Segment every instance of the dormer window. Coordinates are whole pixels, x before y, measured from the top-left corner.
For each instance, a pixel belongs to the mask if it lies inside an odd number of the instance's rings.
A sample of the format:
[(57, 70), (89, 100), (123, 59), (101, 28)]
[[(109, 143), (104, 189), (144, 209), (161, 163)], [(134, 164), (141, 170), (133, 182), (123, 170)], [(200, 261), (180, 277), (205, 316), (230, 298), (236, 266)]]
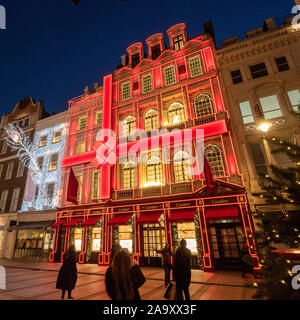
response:
[(184, 44), (183, 36), (181, 35), (178, 36), (173, 38), (173, 46), (175, 51), (178, 51), (183, 48)]
[(133, 55), (132, 56), (132, 68), (133, 68), (139, 64), (140, 60), (140, 55), (141, 54), (137, 53)]
[(158, 45), (152, 46), (151, 49), (151, 55), (153, 60), (160, 56), (161, 52), (161, 48), (159, 43)]

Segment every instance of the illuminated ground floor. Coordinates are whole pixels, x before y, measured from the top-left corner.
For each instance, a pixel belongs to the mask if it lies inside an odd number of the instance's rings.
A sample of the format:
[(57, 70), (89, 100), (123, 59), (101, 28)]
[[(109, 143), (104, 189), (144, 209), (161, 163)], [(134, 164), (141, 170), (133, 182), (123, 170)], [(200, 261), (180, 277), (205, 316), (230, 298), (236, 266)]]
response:
[(180, 239), (186, 239), (188, 248), (192, 251), (192, 268), (208, 271), (222, 269), (236, 269), (240, 267), (240, 252), (243, 246), (247, 246), (253, 259), (258, 267), (255, 244), (253, 238), (253, 224), (246, 197), (242, 189), (235, 185), (226, 182), (218, 181), (218, 193), (211, 196), (205, 187), (195, 194), (165, 198), (120, 201), (82, 206), (59, 208), (57, 214), (57, 221), (52, 227), (54, 231), (54, 248), (50, 255), (49, 261), (62, 261), (63, 254), (72, 243), (76, 247), (78, 263), (97, 263), (104, 266), (109, 264), (112, 244), (117, 241), (123, 247), (128, 249), (134, 259), (142, 266), (161, 266), (163, 257), (154, 250), (163, 248), (165, 243), (169, 243), (173, 252), (177, 247)]

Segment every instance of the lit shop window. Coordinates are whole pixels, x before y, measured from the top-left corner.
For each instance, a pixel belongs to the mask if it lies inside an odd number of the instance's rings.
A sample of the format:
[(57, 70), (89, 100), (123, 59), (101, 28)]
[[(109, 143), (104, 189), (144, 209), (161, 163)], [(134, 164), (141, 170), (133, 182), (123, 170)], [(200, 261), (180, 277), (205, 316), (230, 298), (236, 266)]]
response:
[(195, 223), (193, 222), (182, 222), (184, 223), (179, 223), (177, 224), (178, 230), (178, 238), (181, 239), (185, 239), (187, 243), (187, 248), (191, 250), (192, 254), (196, 254), (198, 253), (197, 246), (195, 228)]
[(300, 93), (299, 89), (295, 89), (297, 90), (292, 90), (287, 92), (290, 101), (294, 112), (299, 112), (300, 110)]
[(128, 116), (123, 123), (123, 136), (128, 136), (134, 133), (134, 132), (136, 128), (136, 118), (133, 116)]
[(188, 60), (190, 75), (191, 77), (195, 77), (202, 74), (203, 73), (202, 68), (201, 59), (199, 55), (193, 57)]
[(243, 121), (244, 124), (254, 123), (254, 119), (251, 107), (249, 101), (246, 101), (244, 102), (239, 103), (239, 105)]
[(130, 189), (134, 187), (135, 169), (135, 163), (131, 161), (126, 162), (123, 167), (122, 181), (122, 185), (123, 189)]
[(184, 44), (183, 36), (181, 35), (178, 36), (173, 38), (173, 42), (174, 50), (177, 51), (178, 51), (183, 48)]
[(151, 91), (152, 91), (152, 75), (150, 74), (148, 74), (142, 77), (142, 91), (143, 93), (147, 93)]
[(121, 93), (122, 101), (129, 99), (131, 96), (131, 86), (129, 81), (127, 82), (122, 83), (121, 88)]
[(75, 250), (78, 252), (82, 250), (82, 229), (80, 228), (75, 228), (74, 233), (74, 240)]
[(85, 116), (80, 118), (79, 117), (78, 130), (80, 130), (85, 129), (87, 125), (87, 117)]
[(57, 153), (55, 153), (51, 155), (50, 158), (49, 167), (49, 171), (56, 170), (57, 168), (58, 162), (58, 158), (59, 154)]
[(168, 123), (169, 125), (173, 125), (181, 123), (185, 121), (184, 110), (183, 104), (179, 103), (180, 102), (175, 102), (170, 105), (168, 109)]
[(61, 130), (58, 130), (54, 132), (53, 135), (52, 142), (55, 143), (62, 141), (61, 140)]
[(196, 118), (198, 118), (207, 115), (213, 114), (214, 110), (213, 109), (212, 101), (211, 97), (207, 94), (199, 94), (194, 100), (194, 109)]
[(102, 125), (102, 111), (96, 113), (95, 121), (96, 125)]
[(221, 177), (225, 176), (225, 168), (224, 164), (222, 151), (221, 149), (218, 145), (214, 144), (210, 144), (206, 146), (204, 150), (206, 158), (210, 165), (213, 176), (214, 177)]
[(92, 200), (97, 200), (99, 197), (99, 170), (92, 172), (92, 177), (91, 192), (91, 196)]
[(101, 246), (101, 228), (94, 227), (92, 230), (92, 251), (95, 252), (100, 252)]
[(39, 146), (39, 147), (43, 147), (47, 145), (47, 134), (43, 135), (40, 137)]
[(190, 157), (187, 151), (177, 151), (174, 156), (173, 159), (173, 165), (175, 180), (175, 182), (182, 182), (189, 181), (191, 178), (191, 172)]
[(80, 141), (82, 142), (77, 142), (75, 148), (75, 154), (77, 154), (84, 153), (85, 151), (85, 142), (83, 141), (84, 142)]
[(165, 85), (168, 86), (173, 84), (177, 82), (176, 81), (175, 69), (173, 65), (170, 66), (165, 68), (164, 69), (164, 73)]
[(132, 229), (130, 225), (121, 225), (123, 226), (119, 226), (119, 242), (122, 248), (125, 248), (129, 250), (129, 252), (132, 252)]
[(160, 157), (156, 155), (152, 155), (148, 160), (146, 166), (146, 182), (144, 185), (144, 187), (156, 186), (160, 186), (162, 183), (162, 169)]
[(266, 120), (275, 118), (282, 117), (282, 114), (278, 100), (276, 96), (277, 95), (273, 95), (271, 96), (270, 96), (259, 98), (263, 113)]
[(145, 131), (150, 131), (158, 128), (158, 113), (155, 109), (151, 109), (147, 111), (144, 116), (144, 127)]

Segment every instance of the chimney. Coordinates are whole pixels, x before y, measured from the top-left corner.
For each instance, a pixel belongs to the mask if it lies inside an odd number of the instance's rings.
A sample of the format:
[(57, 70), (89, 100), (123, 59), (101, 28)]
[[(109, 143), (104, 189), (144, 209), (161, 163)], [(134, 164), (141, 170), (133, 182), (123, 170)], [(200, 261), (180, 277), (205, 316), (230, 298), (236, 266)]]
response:
[(128, 56), (125, 54), (121, 56), (121, 63), (124, 67), (125, 66), (128, 64)]
[(271, 31), (276, 29), (276, 25), (274, 21), (274, 18), (272, 17), (270, 18), (268, 18), (264, 20), (264, 31)]
[(211, 20), (203, 24), (204, 32), (205, 33), (210, 35), (213, 39), (215, 46), (216, 46), (215, 34), (214, 33), (213, 24)]

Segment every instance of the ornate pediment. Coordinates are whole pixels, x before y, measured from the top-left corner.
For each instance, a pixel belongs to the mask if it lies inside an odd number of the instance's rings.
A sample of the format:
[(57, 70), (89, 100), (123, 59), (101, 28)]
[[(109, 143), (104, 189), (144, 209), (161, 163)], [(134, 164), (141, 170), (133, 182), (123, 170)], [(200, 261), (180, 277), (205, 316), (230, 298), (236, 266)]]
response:
[(114, 80), (121, 80), (127, 78), (131, 76), (131, 69), (128, 68), (128, 67), (124, 67), (126, 68), (122, 68), (118, 73), (118, 69), (115, 74)]
[(38, 109), (38, 106), (40, 102), (36, 103), (34, 99), (31, 97), (27, 97), (17, 103), (17, 104), (10, 115), (8, 117), (8, 122), (9, 122), (23, 118), (28, 116), (33, 113), (36, 113)]
[(175, 55), (175, 51), (169, 49), (167, 50), (166, 50), (160, 55), (159, 60), (161, 60), (162, 63), (164, 63), (171, 60), (175, 58), (174, 53)]
[(196, 195), (200, 197), (215, 197), (227, 195), (235, 195), (240, 194), (245, 192), (245, 188), (241, 186), (238, 186), (234, 184), (220, 180), (214, 180), (217, 185), (216, 191), (214, 192), (210, 191), (206, 185), (201, 188), (200, 188), (198, 192), (196, 192)]

